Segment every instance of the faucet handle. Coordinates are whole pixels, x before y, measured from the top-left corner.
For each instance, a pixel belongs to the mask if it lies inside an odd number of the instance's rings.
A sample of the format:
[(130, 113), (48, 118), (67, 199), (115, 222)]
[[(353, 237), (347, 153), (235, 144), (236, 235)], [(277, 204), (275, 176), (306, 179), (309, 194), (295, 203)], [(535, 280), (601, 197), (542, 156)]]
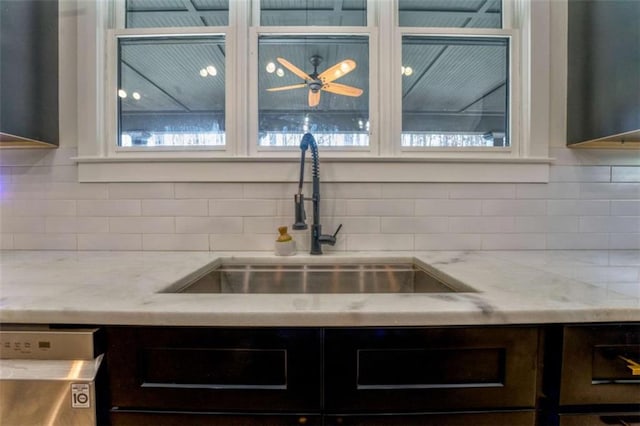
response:
[(341, 229), (342, 228), (342, 224), (339, 224), (339, 225), (334, 233), (332, 237), (335, 239), (337, 235)]
[(335, 245), (336, 241), (336, 237), (338, 233), (342, 227), (342, 224), (340, 224), (333, 235), (321, 235), (318, 237), (318, 241), (322, 244), (328, 244), (332, 246)]

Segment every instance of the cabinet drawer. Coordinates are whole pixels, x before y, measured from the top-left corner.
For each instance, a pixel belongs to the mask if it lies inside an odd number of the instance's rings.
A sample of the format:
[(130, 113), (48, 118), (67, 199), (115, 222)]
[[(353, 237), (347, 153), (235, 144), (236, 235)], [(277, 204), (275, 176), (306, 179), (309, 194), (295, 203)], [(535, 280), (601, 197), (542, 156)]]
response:
[(135, 327), (112, 327), (107, 329), (108, 346), (107, 357), (110, 380), (111, 406), (170, 410), (239, 411), (311, 411), (320, 409), (321, 359), (320, 331), (307, 329), (242, 329)]
[(111, 414), (111, 426), (182, 426), (186, 425), (193, 426), (289, 426), (313, 426), (322, 424), (322, 417), (318, 415), (311, 415), (303, 414), (289, 415), (253, 414), (241, 415), (209, 413), (170, 412), (125, 410), (114, 410)]
[(560, 405), (609, 404), (640, 404), (640, 374), (631, 368), (633, 362), (640, 363), (640, 324), (626, 324), (618, 326), (607, 325), (589, 326), (568, 326), (564, 328), (561, 382), (560, 389)]
[(333, 372), (325, 378), (326, 394), (325, 398), (327, 410), (348, 412), (431, 411), (508, 407), (533, 407), (535, 403), (537, 362), (538, 330), (534, 327), (499, 327), (495, 328), (426, 328), (332, 329), (326, 331), (325, 356), (325, 371)]
[(325, 422), (325, 426), (391, 426), (395, 425), (402, 426), (515, 426), (533, 426), (536, 424), (535, 419), (535, 413), (532, 411), (518, 411), (520, 412), (450, 413), (418, 414), (413, 415), (409, 414), (377, 415), (339, 415), (327, 416)]
[(565, 414), (559, 416), (559, 426), (613, 426), (615, 425), (620, 426), (624, 425), (629, 426), (640, 426), (640, 413), (636, 412), (634, 413), (614, 413), (598, 414), (594, 413), (582, 414)]

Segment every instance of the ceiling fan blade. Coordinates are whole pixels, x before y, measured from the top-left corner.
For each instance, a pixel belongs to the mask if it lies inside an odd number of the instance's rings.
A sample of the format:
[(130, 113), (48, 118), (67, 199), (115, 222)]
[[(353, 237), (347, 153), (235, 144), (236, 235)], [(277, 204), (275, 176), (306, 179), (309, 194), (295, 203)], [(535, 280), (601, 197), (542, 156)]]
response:
[(320, 91), (315, 92), (311, 90), (309, 90), (308, 101), (310, 107), (313, 107), (318, 105), (320, 101)]
[(274, 92), (275, 91), (281, 91), (294, 89), (307, 87), (307, 83), (303, 83), (299, 84), (284, 86), (272, 88), (268, 88), (265, 90)]
[(294, 74), (299, 77), (307, 81), (309, 81), (313, 80), (309, 75), (291, 63), (285, 59), (280, 57), (277, 57), (277, 61)]
[(326, 83), (321, 89), (336, 94), (357, 97), (363, 94), (363, 90), (358, 88), (342, 84), (336, 83)]
[(341, 77), (350, 72), (356, 68), (356, 62), (351, 59), (346, 59), (329, 68), (318, 75), (318, 79), (325, 83), (331, 82)]

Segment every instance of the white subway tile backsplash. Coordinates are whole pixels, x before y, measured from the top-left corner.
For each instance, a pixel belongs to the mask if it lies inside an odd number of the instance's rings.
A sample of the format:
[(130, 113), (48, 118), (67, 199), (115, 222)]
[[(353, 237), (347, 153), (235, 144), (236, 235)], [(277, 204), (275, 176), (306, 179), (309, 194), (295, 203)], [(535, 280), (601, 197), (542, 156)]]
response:
[(417, 199), (426, 199), (439, 198), (444, 199), (449, 198), (449, 193), (450, 185), (441, 183), (382, 183), (382, 198)]
[(121, 216), (141, 216), (141, 200), (78, 200), (77, 211), (78, 216), (94, 216), (98, 217)]
[(552, 166), (550, 169), (550, 182), (609, 182), (611, 179), (611, 167), (607, 166)]
[(141, 234), (121, 234), (111, 233), (107, 234), (95, 233), (79, 233), (77, 237), (78, 250), (112, 250), (135, 251), (142, 250), (142, 238)]
[(545, 233), (568, 232), (579, 232), (579, 217), (575, 216), (521, 216), (519, 217), (515, 217), (515, 232), (522, 233)]
[(547, 184), (517, 184), (517, 199), (578, 199), (580, 194), (580, 183), (570, 183), (552, 182)]
[(41, 233), (45, 232), (45, 217), (31, 216), (9, 216), (3, 215), (0, 219), (0, 231), (3, 233)]
[(454, 199), (458, 198), (469, 199), (513, 199), (516, 195), (516, 184), (450, 184), (450, 198)]
[(379, 199), (375, 200), (371, 199), (361, 200), (346, 200), (346, 214), (349, 216), (413, 216), (414, 212), (414, 200), (393, 200)]
[(486, 216), (539, 216), (546, 215), (547, 204), (545, 200), (482, 200), (482, 214)]
[(68, 165), (66, 166), (61, 165), (57, 166), (23, 167), (7, 167), (12, 176), (12, 182), (17, 183), (36, 183), (43, 184), (53, 182), (77, 182), (77, 167), (74, 165)]
[(415, 234), (438, 233), (443, 233), (448, 231), (449, 227), (449, 219), (445, 217), (381, 217), (381, 232), (384, 234)]
[(617, 250), (640, 250), (640, 233), (610, 233), (610, 239), (609, 248)]
[(174, 198), (174, 188), (172, 183), (112, 183), (108, 184), (108, 199), (163, 199)]
[(619, 166), (613, 166), (612, 169), (612, 182), (633, 182), (640, 183), (640, 166), (629, 167)]
[(510, 216), (504, 217), (500, 216), (492, 217), (465, 217), (449, 217), (449, 231), (456, 234), (473, 233), (506, 233), (515, 232), (515, 218)]
[(640, 183), (580, 183), (580, 199), (603, 199), (607, 200), (622, 199), (636, 199), (640, 198)]
[(175, 232), (176, 227), (175, 224), (177, 218), (171, 217), (139, 217), (132, 216), (130, 217), (109, 217), (109, 231), (118, 234), (165, 234)]
[(9, 200), (43, 200), (45, 197), (46, 184), (36, 183), (21, 183), (3, 182), (2, 189), (2, 198)]
[(142, 237), (143, 250), (148, 251), (174, 250), (179, 251), (209, 251), (209, 236), (205, 234), (145, 234)]
[(175, 199), (181, 199), (185, 198), (202, 199), (227, 198), (241, 198), (243, 193), (243, 184), (239, 183), (175, 183)]
[(597, 216), (604, 215), (609, 215), (610, 209), (610, 202), (607, 200), (547, 200), (547, 212), (549, 216), (582, 216), (593, 215)]
[(66, 233), (70, 234), (75, 233), (109, 233), (109, 225), (108, 218), (104, 217), (46, 217), (46, 233)]
[(399, 251), (409, 250), (413, 250), (414, 246), (414, 236), (405, 234), (350, 234), (346, 236), (346, 250), (362, 251), (401, 250)]
[(0, 250), (10, 250), (14, 249), (13, 238), (13, 234), (9, 233), (2, 232), (1, 234), (0, 232)]
[(482, 211), (482, 202), (479, 200), (444, 200), (440, 199), (428, 200), (423, 200), (417, 199), (415, 202), (415, 216), (480, 216)]
[(108, 197), (107, 184), (93, 183), (84, 183), (54, 182), (46, 185), (45, 198), (49, 199), (68, 200), (82, 200), (107, 199)]
[[(233, 197), (229, 198), (237, 198), (241, 197), (247, 199), (269, 199), (290, 198), (292, 199), (294, 194), (297, 193), (297, 184), (289, 183), (245, 183), (243, 186), (242, 191), (238, 193)], [(309, 196), (311, 196), (311, 188), (309, 188)], [(326, 196), (325, 191), (323, 191), (322, 196)]]
[[(351, 199), (373, 199), (382, 197), (382, 184), (376, 183), (327, 183), (321, 185), (321, 197), (324, 198)], [(310, 185), (303, 188), (303, 193), (310, 197), (312, 193), (312, 188)], [(294, 191), (297, 192), (297, 186)]]
[(640, 200), (611, 200), (611, 216), (640, 216)]
[[(176, 217), (176, 233), (181, 234), (223, 234), (228, 233), (235, 234), (243, 232), (243, 218), (239, 216), (234, 217)], [(273, 218), (265, 218), (268, 220), (273, 220)], [(247, 218), (244, 219), (246, 222)]]
[(209, 201), (209, 215), (214, 216), (267, 216), (275, 216), (277, 213), (277, 202), (274, 200), (250, 200), (218, 199)]
[(415, 235), (415, 250), (480, 250), (482, 247), (482, 236), (479, 234), (460, 234), (448, 233), (446, 234), (419, 234)]
[[(524, 249), (614, 249), (619, 251), (640, 249), (640, 157), (613, 150), (571, 150), (551, 145), (550, 156), (557, 159), (550, 168), (550, 183), (321, 183), (321, 221), (324, 234), (332, 234), (340, 223), (344, 224), (335, 247), (322, 247), (327, 252), (350, 250), (499, 250)], [(292, 231), (294, 208), (293, 197), (297, 190), (297, 182), (229, 182), (77, 183), (76, 148), (52, 151), (6, 150), (0, 158), (0, 247), (4, 249), (132, 250), (256, 250), (273, 251), (278, 226), (288, 226), (301, 252), (309, 252), (310, 230)], [(307, 224), (312, 224), (312, 185), (305, 181)]]
[(80, 249), (77, 243), (77, 238), (76, 234), (58, 234), (36, 233), (17, 233), (13, 235), (13, 248), (19, 250), (73, 250)]
[(265, 234), (209, 234), (209, 240), (210, 250), (215, 251), (273, 251), (274, 249), (275, 239), (273, 235)]
[(588, 216), (586, 217), (580, 217), (579, 224), (580, 222), (579, 230), (580, 232), (589, 233), (593, 232), (608, 233), (640, 233), (640, 217), (632, 217), (620, 216), (614, 218), (610, 216)]
[(487, 250), (531, 250), (546, 249), (546, 242), (545, 235), (543, 234), (519, 233), (521, 234), (512, 233), (514, 234), (486, 234), (482, 236), (482, 249)]
[(207, 216), (209, 212), (208, 204), (207, 200), (194, 199), (182, 200), (175, 200), (142, 200), (141, 202), (142, 216)]
[(75, 216), (77, 211), (77, 204), (83, 201), (67, 200), (42, 200), (15, 200), (11, 203), (10, 210), (10, 214), (13, 216), (40, 216), (44, 217), (49, 216)]
[[(381, 232), (381, 220), (385, 218), (378, 217), (332, 216), (323, 216), (321, 220), (323, 228), (323, 233), (329, 233), (333, 234), (339, 225), (342, 224), (343, 226), (340, 232), (340, 235), (351, 233), (356, 234), (377, 234)], [(292, 218), (290, 223), (293, 223), (293, 216)]]
[(552, 234), (547, 234), (547, 244), (546, 248), (551, 250), (558, 249), (609, 249), (609, 235), (605, 233), (554, 233)]

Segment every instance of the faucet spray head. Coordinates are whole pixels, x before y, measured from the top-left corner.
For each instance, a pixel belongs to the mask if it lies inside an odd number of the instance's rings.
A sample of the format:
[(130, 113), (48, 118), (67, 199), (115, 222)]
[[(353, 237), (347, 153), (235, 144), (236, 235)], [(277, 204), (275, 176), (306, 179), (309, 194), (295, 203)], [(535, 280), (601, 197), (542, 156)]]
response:
[(293, 225), (292, 224), (292, 229), (297, 230), (303, 230), (308, 228), (307, 224), (305, 223), (306, 217), (304, 206), (304, 194), (295, 194), (294, 198), (295, 206), (295, 221)]

